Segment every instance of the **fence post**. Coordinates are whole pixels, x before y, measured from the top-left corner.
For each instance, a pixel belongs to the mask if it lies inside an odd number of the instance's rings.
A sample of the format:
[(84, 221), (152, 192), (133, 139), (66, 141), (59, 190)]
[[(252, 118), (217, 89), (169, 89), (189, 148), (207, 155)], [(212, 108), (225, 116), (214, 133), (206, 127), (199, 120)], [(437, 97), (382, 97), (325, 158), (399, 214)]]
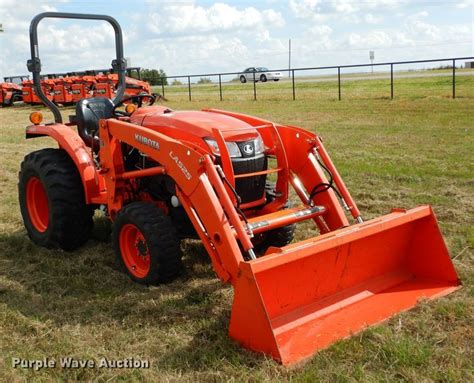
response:
[(452, 98), (455, 99), (456, 95), (456, 90), (455, 71), (455, 59), (453, 59), (452, 64), (453, 65), (452, 70)]
[(394, 95), (394, 91), (393, 74), (393, 64), (394, 63), (390, 64), (391, 70), (391, 98), (393, 101)]
[(191, 101), (191, 89), (190, 76), (188, 76), (188, 91), (189, 101)]
[(164, 83), (166, 79), (166, 76), (164, 79), (162, 76), (161, 86), (162, 84), (162, 97), (165, 97)]
[(220, 101), (223, 101), (222, 90), (221, 75), (220, 73), (219, 76), (219, 87)]
[(256, 90), (256, 83), (255, 70), (253, 73), (253, 85), (254, 97), (254, 101), (258, 100), (257, 99)]
[(340, 67), (338, 67), (338, 98), (340, 102), (341, 99), (341, 80), (340, 71)]
[(292, 73), (292, 88), (293, 96), (293, 100), (295, 100), (295, 72), (293, 68)]

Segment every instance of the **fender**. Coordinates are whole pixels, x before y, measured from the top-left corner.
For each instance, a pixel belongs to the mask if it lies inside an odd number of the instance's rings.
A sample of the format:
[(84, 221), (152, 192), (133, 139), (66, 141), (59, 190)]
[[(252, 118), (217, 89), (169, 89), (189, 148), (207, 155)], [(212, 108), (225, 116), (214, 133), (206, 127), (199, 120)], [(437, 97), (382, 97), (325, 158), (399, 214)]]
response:
[(105, 189), (105, 185), (102, 177), (96, 168), (91, 156), (90, 151), (78, 134), (68, 126), (61, 124), (53, 124), (49, 125), (34, 125), (26, 127), (26, 139), (38, 137), (49, 136), (57, 142), (60, 148), (65, 150), (73, 160), (81, 176), (84, 189), (86, 203), (89, 204), (93, 203), (98, 204), (106, 202)]

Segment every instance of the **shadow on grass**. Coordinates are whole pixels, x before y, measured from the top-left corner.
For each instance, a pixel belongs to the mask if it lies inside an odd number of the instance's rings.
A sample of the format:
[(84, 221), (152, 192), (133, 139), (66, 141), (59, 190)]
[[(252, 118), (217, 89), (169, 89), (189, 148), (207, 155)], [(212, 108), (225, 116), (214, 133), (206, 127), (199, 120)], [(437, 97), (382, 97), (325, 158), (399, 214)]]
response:
[[(172, 283), (155, 287), (136, 284), (118, 270), (115, 263), (115, 256), (109, 241), (104, 240), (104, 232), (92, 236), (103, 240), (92, 239), (86, 245), (74, 252), (40, 248), (34, 245), (23, 230), (14, 232), (0, 235), (0, 245), (3, 250), (0, 259), (0, 304), (5, 304), (11, 311), (18, 312), (34, 321), (45, 322), (48, 326), (83, 325), (106, 323), (126, 330), (138, 325), (161, 331), (174, 328), (178, 335), (182, 327), (190, 329), (189, 335), (194, 334), (192, 339), (183, 348), (170, 350), (161, 355), (164, 366), (175, 367), (192, 364), (209, 369), (209, 358), (214, 358), (216, 365), (224, 358), (244, 360), (255, 364), (255, 358), (250, 357), (229, 339), (227, 334), (232, 298), (232, 288), (222, 286), (214, 275), (207, 254), (201, 244), (196, 241), (185, 241), (183, 246), (185, 270), (182, 276)], [(105, 227), (105, 239), (109, 236)]]

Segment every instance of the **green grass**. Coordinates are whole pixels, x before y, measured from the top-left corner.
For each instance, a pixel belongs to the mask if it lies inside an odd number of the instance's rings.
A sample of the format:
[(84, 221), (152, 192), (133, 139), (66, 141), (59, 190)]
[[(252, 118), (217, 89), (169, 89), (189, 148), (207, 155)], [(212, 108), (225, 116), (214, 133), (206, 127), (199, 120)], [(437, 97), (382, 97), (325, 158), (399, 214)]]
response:
[[(431, 96), (452, 97), (452, 75), (450, 71), (435, 70), (412, 73), (405, 72), (394, 74), (394, 99), (402, 98), (415, 99)], [(341, 99), (391, 99), (390, 73), (381, 72), (372, 74), (346, 74), (341, 76)], [(308, 98), (332, 100), (338, 99), (338, 86), (337, 77), (329, 77), (323, 76), (315, 77), (295, 77), (295, 99), (304, 99)], [(292, 100), (293, 95), (292, 84), (285, 76), (280, 82), (269, 81), (265, 83), (257, 82), (256, 87), (257, 99), (265, 101)], [(223, 99), (227, 101), (251, 101), (254, 96), (253, 83), (249, 82), (244, 84), (232, 82), (230, 83), (222, 82), (222, 89)], [(456, 97), (461, 98), (474, 98), (474, 69), (458, 69), (456, 80)], [(215, 102), (220, 100), (219, 86), (217, 82), (212, 84), (191, 84), (191, 95), (193, 101), (200, 101)], [(182, 86), (166, 86), (164, 90), (166, 98), (176, 101), (188, 101), (188, 86), (186, 82)], [(154, 92), (162, 93), (162, 86), (154, 86)], [(403, 78), (403, 76), (417, 76), (415, 75), (433, 77), (415, 77)], [(307, 81), (312, 79), (318, 82)]]
[[(216, 280), (204, 249), (197, 241), (184, 244), (186, 275), (169, 285), (148, 288), (135, 284), (115, 269), (113, 252), (107, 234), (107, 222), (99, 218), (94, 237), (86, 246), (73, 253), (38, 248), (28, 240), (19, 213), (16, 186), (19, 163), (28, 152), (53, 144), (46, 138), (25, 141), (24, 130), (31, 107), (22, 107), (0, 110), (1, 137), (0, 154), (3, 161), (0, 172), (0, 381), (98, 380), (199, 381), (260, 381), (264, 380), (301, 382), (330, 381), (344, 382), (415, 381), (467, 382), (473, 380), (474, 248), (474, 154), (473, 83), (467, 77), (459, 82), (459, 99), (448, 99), (450, 89), (444, 78), (400, 79), (397, 84), (398, 95), (393, 102), (378, 96), (389, 89), (380, 80), (354, 82), (344, 86), (364, 89), (358, 96), (337, 101), (330, 85), (319, 93), (298, 91), (296, 102), (268, 95), (266, 100), (255, 102), (243, 97), (226, 97), (222, 103), (203, 92), (203, 101), (185, 102), (181, 96), (167, 93), (169, 107), (177, 109), (211, 107), (234, 110), (304, 127), (320, 134), (365, 217), (370, 218), (386, 213), (393, 207), (411, 207), (426, 203), (432, 204), (464, 288), (450, 296), (428, 303), (320, 352), (305, 364), (287, 369), (266, 358), (241, 349), (226, 335), (232, 300), (232, 289)], [(148, 358), (153, 366), (146, 370), (57, 369), (36, 371), (11, 368), (11, 357), (36, 358), (50, 357), (58, 359), (63, 356), (82, 358)], [(309, 225), (301, 224), (297, 239), (310, 235)]]

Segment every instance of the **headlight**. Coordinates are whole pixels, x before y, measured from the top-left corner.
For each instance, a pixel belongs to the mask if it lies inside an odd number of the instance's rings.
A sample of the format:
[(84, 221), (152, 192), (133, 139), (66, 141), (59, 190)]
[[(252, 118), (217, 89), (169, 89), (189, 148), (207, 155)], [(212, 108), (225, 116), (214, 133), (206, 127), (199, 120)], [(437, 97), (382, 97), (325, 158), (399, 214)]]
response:
[(254, 148), (255, 154), (260, 154), (264, 152), (265, 151), (265, 147), (262, 139), (259, 135), (254, 141)]
[[(242, 155), (238, 146), (236, 142), (226, 142), (226, 146), (228, 151), (231, 158), (242, 157)], [(206, 138), (205, 141), (207, 143), (211, 150), (214, 155), (220, 156), (220, 151), (217, 142), (213, 139)]]

